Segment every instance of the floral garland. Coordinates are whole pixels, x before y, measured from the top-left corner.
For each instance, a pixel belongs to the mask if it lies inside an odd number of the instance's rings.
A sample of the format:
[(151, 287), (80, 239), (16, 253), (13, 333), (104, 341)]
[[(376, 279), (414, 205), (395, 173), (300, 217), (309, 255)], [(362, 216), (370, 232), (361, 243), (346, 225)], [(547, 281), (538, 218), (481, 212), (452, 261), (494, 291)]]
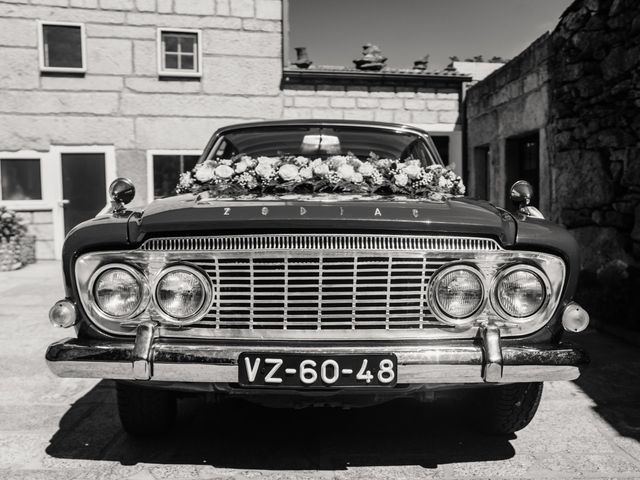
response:
[(437, 200), (452, 196), (464, 195), (465, 187), (461, 178), (448, 168), (438, 165), (423, 167), (418, 159), (409, 159), (401, 161), (381, 158), (372, 153), (366, 161), (362, 161), (353, 155), (333, 156), (325, 160), (318, 158), (313, 160), (303, 156), (253, 157), (242, 155), (227, 159), (208, 160), (198, 165), (190, 172), (183, 173), (176, 189), (178, 193), (199, 193), (208, 191), (214, 196), (231, 196), (294, 193), (353, 193), (387, 195), (402, 195), (410, 197), (424, 197)]

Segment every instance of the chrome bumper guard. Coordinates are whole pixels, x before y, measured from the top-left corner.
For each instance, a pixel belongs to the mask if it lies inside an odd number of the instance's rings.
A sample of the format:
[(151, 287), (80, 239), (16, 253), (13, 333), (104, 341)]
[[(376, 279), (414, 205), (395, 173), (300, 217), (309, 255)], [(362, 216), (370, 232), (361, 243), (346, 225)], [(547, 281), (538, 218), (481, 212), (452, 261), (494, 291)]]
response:
[(144, 322), (138, 327), (135, 342), (68, 339), (52, 344), (46, 352), (47, 363), (52, 372), (61, 377), (96, 378), (182, 382), (225, 383), (238, 383), (238, 359), (241, 352), (305, 353), (311, 355), (395, 353), (398, 360), (398, 384), (516, 383), (577, 379), (581, 369), (588, 361), (586, 354), (576, 347), (565, 344), (532, 347), (518, 346), (502, 346), (498, 327), (488, 327), (484, 329), (480, 344), (466, 345), (454, 345), (334, 346), (326, 347), (243, 345), (222, 345), (190, 343), (169, 343), (157, 338), (157, 326), (151, 322)]

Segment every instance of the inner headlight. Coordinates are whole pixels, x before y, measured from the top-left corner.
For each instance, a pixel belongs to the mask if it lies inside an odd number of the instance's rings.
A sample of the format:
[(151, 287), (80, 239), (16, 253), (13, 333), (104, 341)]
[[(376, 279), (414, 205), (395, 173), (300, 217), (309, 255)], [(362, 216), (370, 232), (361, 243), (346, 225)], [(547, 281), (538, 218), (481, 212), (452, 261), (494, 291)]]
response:
[(210, 281), (200, 272), (190, 267), (178, 265), (166, 269), (160, 274), (155, 287), (155, 300), (161, 314), (170, 324), (173, 320), (177, 323), (184, 324), (196, 322), (206, 314), (211, 298), (211, 290)]
[(505, 270), (498, 278), (494, 290), (494, 295), (499, 308), (509, 317), (516, 319), (524, 319), (532, 316), (541, 309), (544, 304), (547, 297), (547, 291), (542, 273), (537, 271), (530, 267), (524, 266), (515, 266)]
[(473, 319), (474, 314), (478, 312), (484, 303), (484, 284), (479, 272), (473, 268), (465, 265), (457, 265), (440, 271), (432, 280), (431, 299), (432, 308), (447, 322), (456, 325), (464, 325), (470, 323)]
[(148, 300), (146, 285), (141, 274), (134, 269), (126, 265), (110, 265), (102, 268), (95, 275), (92, 290), (95, 305), (106, 315), (115, 319), (127, 319), (137, 316), (145, 306), (142, 301)]

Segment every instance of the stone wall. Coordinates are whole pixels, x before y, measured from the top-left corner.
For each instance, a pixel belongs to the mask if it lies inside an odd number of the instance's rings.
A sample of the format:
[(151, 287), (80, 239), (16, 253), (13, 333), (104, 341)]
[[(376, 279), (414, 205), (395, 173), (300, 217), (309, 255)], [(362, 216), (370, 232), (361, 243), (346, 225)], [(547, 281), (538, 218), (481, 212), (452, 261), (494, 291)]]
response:
[(554, 181), (553, 216), (573, 230), (575, 234), (589, 249), (585, 258), (585, 268), (595, 270), (613, 259), (629, 263), (640, 255), (640, 121), (640, 4), (633, 0), (591, 0), (577, 2), (565, 13), (550, 42), (553, 49), (550, 108), (550, 129), (554, 154), (551, 164)]
[(545, 167), (548, 163), (548, 152), (546, 146), (546, 128), (548, 120), (549, 90), (549, 58), (551, 54), (549, 42), (549, 34), (545, 34), (534, 42), (523, 52), (503, 67), (499, 69), (480, 82), (468, 89), (465, 101), (467, 128), (467, 159), (469, 163), (469, 176), (467, 180), (472, 195), (478, 190), (475, 177), (474, 152), (475, 147), (488, 147), (491, 153), (490, 157), (489, 200), (504, 207), (505, 190), (510, 187), (505, 182), (505, 166), (509, 160), (505, 155), (505, 143), (508, 138), (536, 131), (540, 133), (542, 178), (539, 195), (541, 210), (546, 213), (549, 209), (549, 192), (551, 188)]
[(623, 322), (640, 329), (637, 314), (640, 303), (637, 293), (640, 289), (640, 273), (637, 268), (640, 254), (640, 3), (635, 0), (587, 0), (575, 2), (565, 13), (551, 40), (553, 50), (550, 107), (550, 130), (554, 154), (550, 163), (554, 182), (553, 216), (569, 227), (584, 247), (583, 268), (588, 271), (583, 277), (583, 302), (603, 320)]
[[(48, 151), (51, 145), (115, 145), (118, 171), (124, 172), (135, 181), (140, 201), (146, 201), (146, 149), (201, 149), (216, 128), (227, 124), (251, 120), (280, 118), (282, 114), (280, 84), (282, 68), (282, 13), (280, 0), (54, 0), (0, 1), (0, 151), (34, 150)], [(82, 77), (41, 75), (38, 65), (37, 20), (83, 22), (86, 29), (87, 73)], [(163, 80), (159, 78), (156, 63), (156, 27), (202, 29), (203, 72), (201, 80)]]
[(470, 156), (475, 146), (488, 142), (496, 151), (492, 159), (494, 172), (498, 179), (506, 161), (499, 138), (517, 132), (539, 127), (547, 141), (541, 144), (541, 191), (543, 209), (549, 218), (568, 227), (581, 244), (583, 275), (579, 298), (596, 316), (605, 321), (620, 322), (640, 329), (637, 314), (640, 307), (640, 272), (637, 267), (640, 256), (640, 3), (635, 0), (576, 0), (565, 12), (555, 30), (542, 38), (520, 56), (468, 91), (467, 100), (468, 143)]
[(326, 84), (285, 86), (284, 91), (284, 115), (289, 118), (321, 118), (369, 120), (427, 125), (458, 125), (460, 121), (460, 90), (451, 88), (375, 86), (355, 85), (349, 86)]

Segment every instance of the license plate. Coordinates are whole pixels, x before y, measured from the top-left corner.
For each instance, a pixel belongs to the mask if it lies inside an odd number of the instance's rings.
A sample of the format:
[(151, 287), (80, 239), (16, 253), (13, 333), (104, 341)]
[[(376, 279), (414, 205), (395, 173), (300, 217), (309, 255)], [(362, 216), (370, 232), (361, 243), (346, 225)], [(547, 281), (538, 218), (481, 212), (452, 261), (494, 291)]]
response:
[(292, 388), (312, 388), (370, 386), (394, 386), (397, 381), (397, 358), (394, 354), (376, 355), (315, 355), (264, 353), (241, 353), (239, 357), (239, 383), (243, 386), (279, 387)]

